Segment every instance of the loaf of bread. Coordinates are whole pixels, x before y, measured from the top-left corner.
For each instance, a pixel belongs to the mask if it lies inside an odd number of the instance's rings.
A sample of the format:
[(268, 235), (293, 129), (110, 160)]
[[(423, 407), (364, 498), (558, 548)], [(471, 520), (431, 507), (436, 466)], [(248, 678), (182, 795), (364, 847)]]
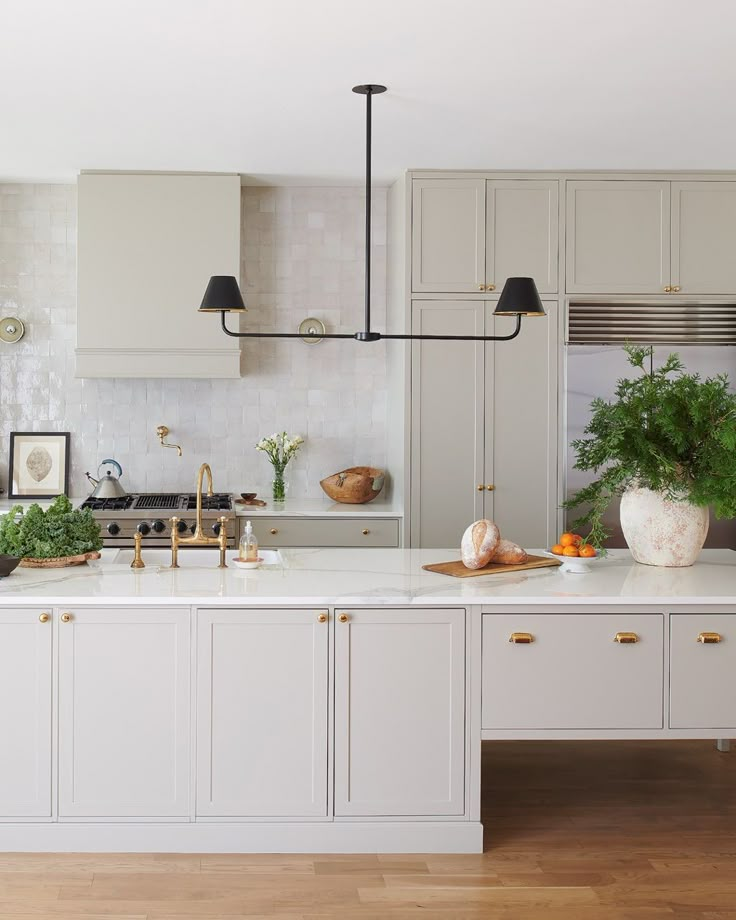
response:
[(492, 521), (483, 519), (475, 522), (466, 529), (461, 541), (461, 554), (463, 564), (470, 569), (479, 569), (486, 565), (492, 558), (497, 549), (500, 539), (500, 533), (498, 528)]
[(519, 564), (527, 561), (528, 555), (522, 547), (506, 539), (500, 539), (494, 553), (491, 561), (496, 563), (505, 564)]

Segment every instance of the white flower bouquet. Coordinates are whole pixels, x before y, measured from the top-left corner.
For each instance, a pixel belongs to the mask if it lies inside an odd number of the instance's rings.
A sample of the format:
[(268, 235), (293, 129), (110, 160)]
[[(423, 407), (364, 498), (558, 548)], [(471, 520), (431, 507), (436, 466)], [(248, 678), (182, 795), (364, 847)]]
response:
[(262, 438), (256, 445), (256, 449), (265, 453), (274, 468), (273, 495), (274, 501), (284, 501), (285, 495), (284, 470), (289, 462), (305, 441), (300, 435), (291, 436), (284, 432), (271, 434), (271, 436)]

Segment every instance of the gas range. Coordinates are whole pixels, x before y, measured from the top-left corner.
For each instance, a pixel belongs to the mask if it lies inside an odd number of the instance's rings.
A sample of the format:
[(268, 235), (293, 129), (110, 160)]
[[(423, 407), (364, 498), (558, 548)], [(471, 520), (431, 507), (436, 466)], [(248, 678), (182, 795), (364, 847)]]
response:
[[(194, 532), (195, 527), (197, 498), (195, 493), (158, 493), (150, 494), (134, 493), (118, 498), (88, 498), (82, 503), (81, 508), (90, 510), (101, 526), (104, 545), (108, 547), (129, 547), (133, 545), (135, 532), (142, 533), (145, 546), (158, 547), (170, 545), (170, 517), (177, 516), (181, 533)], [(235, 545), (235, 517), (231, 493), (216, 493), (212, 496), (202, 495), (202, 515), (206, 533), (211, 530), (213, 535), (219, 532), (218, 518), (225, 516), (228, 520), (228, 545)]]

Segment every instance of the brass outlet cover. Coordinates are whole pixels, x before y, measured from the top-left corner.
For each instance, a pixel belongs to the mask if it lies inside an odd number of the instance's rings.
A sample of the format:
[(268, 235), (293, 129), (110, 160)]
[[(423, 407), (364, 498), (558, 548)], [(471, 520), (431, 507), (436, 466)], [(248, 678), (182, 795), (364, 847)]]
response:
[(299, 335), (306, 344), (316, 344), (320, 342), (325, 333), (325, 326), (323, 322), (317, 318), (313, 317), (308, 317), (300, 323), (298, 329)]

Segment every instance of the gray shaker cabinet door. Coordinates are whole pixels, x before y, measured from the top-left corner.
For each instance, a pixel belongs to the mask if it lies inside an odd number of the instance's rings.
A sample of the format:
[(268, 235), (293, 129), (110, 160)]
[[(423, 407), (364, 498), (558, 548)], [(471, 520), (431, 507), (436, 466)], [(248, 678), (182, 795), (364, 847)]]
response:
[(417, 179), (413, 181), (412, 230), (412, 291), (420, 293), (467, 293), (485, 290), (485, 179)]
[(581, 180), (567, 182), (567, 274), (566, 286), (569, 293), (642, 294), (662, 294), (670, 284), (670, 182), (663, 181)]
[[(412, 345), (412, 416), (411, 541), (413, 546), (430, 547), (459, 546), (463, 530), (483, 514), (483, 491), (479, 490), (483, 473), (483, 413), (484, 347), (482, 342), (422, 341)], [(413, 305), (412, 328), (413, 333), (482, 336), (484, 327), (484, 301), (415, 301)]]

